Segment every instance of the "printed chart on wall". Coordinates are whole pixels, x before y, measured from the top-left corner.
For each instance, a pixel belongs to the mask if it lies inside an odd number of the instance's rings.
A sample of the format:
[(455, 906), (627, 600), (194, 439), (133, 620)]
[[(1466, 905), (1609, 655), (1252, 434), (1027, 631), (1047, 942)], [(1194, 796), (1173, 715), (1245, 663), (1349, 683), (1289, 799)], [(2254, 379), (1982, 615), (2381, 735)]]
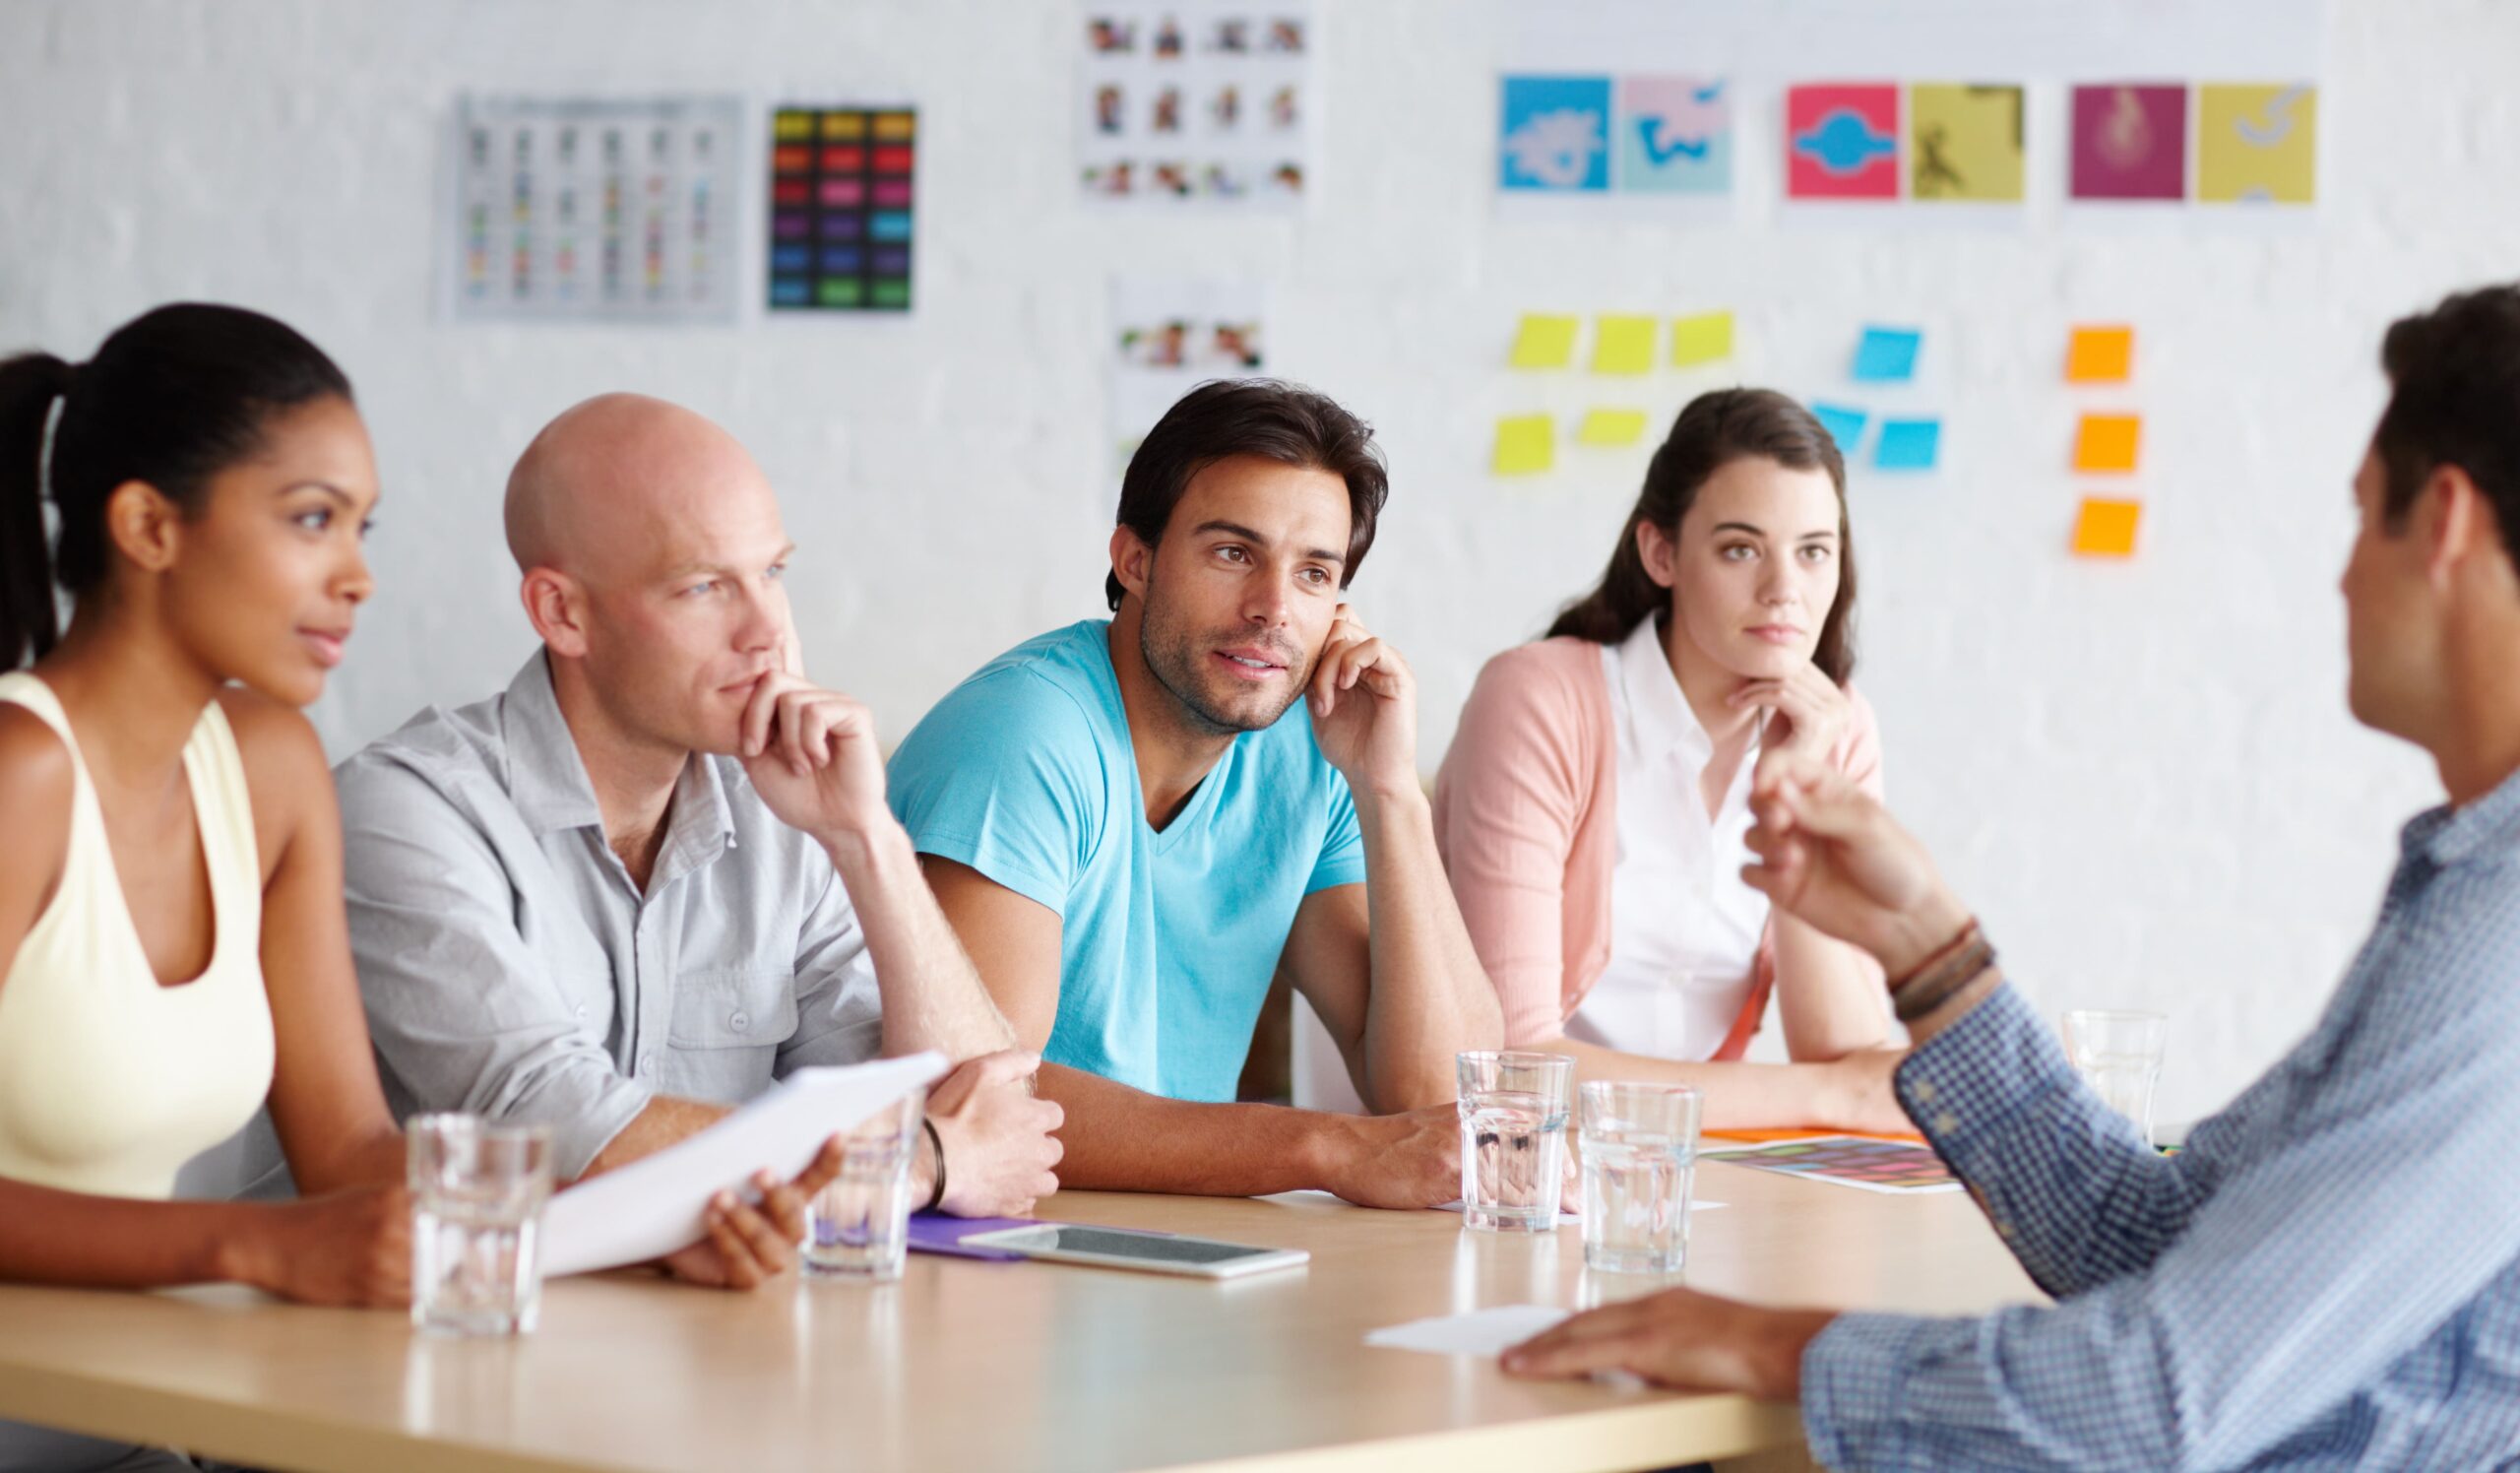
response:
[(914, 183), (918, 146), (916, 112), (908, 106), (781, 107), (772, 115), (767, 295), (773, 310), (906, 310), (911, 308), (915, 206)]
[(1783, 1141), (1731, 1150), (1701, 1149), (1701, 1159), (1793, 1175), (1872, 1191), (1899, 1194), (1957, 1191), (1963, 1186), (1931, 1150), (1921, 1144), (1859, 1136), (1834, 1136)]
[(1266, 290), (1256, 284), (1116, 279), (1111, 288), (1111, 338), (1108, 348), (1110, 431), (1115, 477), (1166, 411), (1197, 384), (1212, 379), (1249, 376), (1266, 372)]
[(1100, 3), (1091, 0), (1080, 10), (1079, 185), (1089, 201), (1275, 211), (1297, 210), (1307, 196), (1312, 168), (1314, 13), (1310, 0), (1257, 0), (1253, 3)]
[(608, 320), (664, 323), (732, 323), (737, 311), (733, 229), (741, 102), (733, 97), (632, 99), (467, 96), (456, 107), (440, 295), (444, 313), (457, 320)]

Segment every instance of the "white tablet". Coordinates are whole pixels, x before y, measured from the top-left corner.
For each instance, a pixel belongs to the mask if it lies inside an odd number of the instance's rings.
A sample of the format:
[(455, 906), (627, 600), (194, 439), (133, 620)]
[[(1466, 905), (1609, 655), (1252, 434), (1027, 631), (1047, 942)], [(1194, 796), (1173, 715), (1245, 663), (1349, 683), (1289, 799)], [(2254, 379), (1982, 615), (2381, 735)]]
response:
[(1305, 1250), (1262, 1248), (1173, 1235), (1103, 1227), (1044, 1223), (971, 1235), (960, 1241), (966, 1246), (994, 1248), (1038, 1259), (1214, 1278), (1231, 1278), (1307, 1264), (1310, 1255)]

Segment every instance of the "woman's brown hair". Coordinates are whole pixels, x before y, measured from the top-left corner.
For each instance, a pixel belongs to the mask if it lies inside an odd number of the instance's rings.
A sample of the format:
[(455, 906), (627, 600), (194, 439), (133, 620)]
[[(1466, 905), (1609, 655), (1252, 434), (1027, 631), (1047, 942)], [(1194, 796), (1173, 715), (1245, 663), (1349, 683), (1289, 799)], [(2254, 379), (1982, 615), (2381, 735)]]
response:
[(1847, 508), (1844, 460), (1832, 435), (1804, 407), (1785, 395), (1762, 389), (1732, 389), (1702, 394), (1683, 409), (1650, 465), (1640, 493), (1602, 580), (1591, 593), (1566, 608), (1547, 630), (1548, 637), (1574, 636), (1605, 644), (1622, 642), (1644, 620), (1669, 606), (1670, 594), (1646, 569), (1637, 537), (1638, 526), (1649, 523), (1675, 539), (1680, 523), (1706, 481), (1727, 463), (1752, 457), (1770, 460), (1791, 470), (1825, 470), (1838, 495), (1838, 588), (1813, 654), (1814, 664), (1835, 682), (1844, 685), (1854, 672), (1857, 568)]

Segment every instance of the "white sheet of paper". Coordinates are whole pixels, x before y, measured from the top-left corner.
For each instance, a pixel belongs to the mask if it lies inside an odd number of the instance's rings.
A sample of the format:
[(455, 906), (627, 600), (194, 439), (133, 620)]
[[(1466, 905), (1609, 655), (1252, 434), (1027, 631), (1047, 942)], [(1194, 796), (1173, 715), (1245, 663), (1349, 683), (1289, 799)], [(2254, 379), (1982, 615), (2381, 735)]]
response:
[(554, 1196), (543, 1210), (543, 1275), (557, 1277), (645, 1261), (681, 1249), (702, 1237), (704, 1207), (718, 1189), (743, 1190), (750, 1175), (764, 1169), (784, 1178), (801, 1173), (832, 1134), (852, 1127), (914, 1087), (930, 1083), (947, 1071), (944, 1056), (932, 1052), (852, 1066), (805, 1068), (721, 1121), (675, 1145)]
[(1429, 1317), (1367, 1332), (1365, 1345), (1442, 1354), (1495, 1357), (1506, 1349), (1552, 1327), (1574, 1313), (1566, 1309), (1535, 1305), (1491, 1307), (1464, 1314)]

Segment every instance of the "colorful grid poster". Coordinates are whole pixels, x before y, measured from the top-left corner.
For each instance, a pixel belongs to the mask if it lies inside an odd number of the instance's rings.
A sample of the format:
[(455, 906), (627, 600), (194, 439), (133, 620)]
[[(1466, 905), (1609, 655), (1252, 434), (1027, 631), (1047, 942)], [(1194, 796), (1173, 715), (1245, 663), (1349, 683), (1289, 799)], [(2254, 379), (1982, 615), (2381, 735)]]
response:
[(772, 120), (768, 297), (771, 308), (786, 310), (906, 310), (911, 307), (915, 206), (914, 185), (917, 136), (915, 110), (908, 107), (788, 107), (777, 109)]
[(1086, 199), (1096, 202), (1217, 206), (1250, 210), (1292, 210), (1306, 198), (1312, 160), (1313, 0), (1093, 0), (1084, 9), (1080, 59), (1079, 182)]
[(594, 320), (730, 323), (737, 309), (731, 230), (742, 102), (733, 96), (638, 99), (466, 96), (457, 104), (440, 286), (441, 306), (456, 320)]

